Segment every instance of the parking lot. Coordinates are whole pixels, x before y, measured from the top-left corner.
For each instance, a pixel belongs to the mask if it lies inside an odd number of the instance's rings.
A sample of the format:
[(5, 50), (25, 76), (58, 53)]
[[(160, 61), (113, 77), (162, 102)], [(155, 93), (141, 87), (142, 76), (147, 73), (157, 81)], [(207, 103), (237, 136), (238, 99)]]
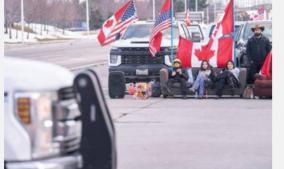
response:
[(101, 48), (96, 40), (74, 40), (51, 44), (24, 45), (5, 45), (5, 56), (25, 58), (38, 60), (60, 65), (67, 68), (75, 73), (85, 68), (91, 68), (97, 71), (100, 77), (103, 88), (116, 128), (118, 151), (118, 169), (124, 169), (143, 168), (170, 169), (174, 168), (181, 169), (270, 169), (272, 165), (272, 104), (271, 100), (249, 100), (236, 98), (232, 99), (218, 99), (198, 100), (194, 99), (182, 100), (178, 98), (174, 99), (151, 98), (147, 100), (137, 100), (130, 96), (127, 96), (123, 99), (109, 99), (107, 92), (108, 67), (107, 60), (109, 53), (109, 48)]

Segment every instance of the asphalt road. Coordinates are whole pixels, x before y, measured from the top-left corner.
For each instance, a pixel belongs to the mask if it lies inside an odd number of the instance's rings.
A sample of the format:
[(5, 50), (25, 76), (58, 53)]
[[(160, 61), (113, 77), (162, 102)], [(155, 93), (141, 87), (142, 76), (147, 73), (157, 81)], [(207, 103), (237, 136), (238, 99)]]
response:
[[(217, 100), (212, 99), (204, 100), (187, 99), (189, 100), (173, 99), (151, 98), (147, 100), (137, 100), (129, 96), (124, 99), (114, 100), (110, 99), (106, 96), (115, 123), (117, 135), (118, 153), (118, 169), (161, 169), (272, 169), (272, 104), (271, 100), (224, 99)], [(58, 64), (67, 68), (75, 72), (83, 68), (92, 68), (98, 72), (105, 91), (107, 91), (107, 56), (110, 48), (102, 48), (93, 40), (77, 40), (63, 43), (30, 45), (5, 45), (5, 55), (9, 56), (34, 59)]]

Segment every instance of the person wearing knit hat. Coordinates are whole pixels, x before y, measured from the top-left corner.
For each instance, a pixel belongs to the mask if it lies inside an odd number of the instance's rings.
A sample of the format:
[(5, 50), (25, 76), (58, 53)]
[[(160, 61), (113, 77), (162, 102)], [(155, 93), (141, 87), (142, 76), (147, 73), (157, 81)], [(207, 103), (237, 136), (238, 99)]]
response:
[(171, 88), (173, 84), (177, 82), (180, 83), (180, 87), (183, 98), (186, 99), (187, 91), (186, 83), (188, 78), (188, 76), (185, 69), (182, 68), (182, 64), (181, 60), (176, 58), (173, 62), (173, 68), (169, 73), (168, 87)]

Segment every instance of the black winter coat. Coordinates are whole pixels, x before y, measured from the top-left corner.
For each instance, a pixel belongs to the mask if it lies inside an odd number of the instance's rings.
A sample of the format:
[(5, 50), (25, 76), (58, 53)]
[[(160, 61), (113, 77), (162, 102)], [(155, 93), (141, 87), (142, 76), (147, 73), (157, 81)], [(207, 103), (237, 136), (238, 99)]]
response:
[(272, 46), (268, 38), (263, 35), (262, 34), (261, 38), (257, 38), (254, 36), (249, 39), (247, 43), (247, 47), (246, 50), (247, 56), (250, 62), (253, 62), (259, 64), (263, 64), (267, 55), (270, 51), (272, 48)]
[[(171, 71), (169, 71), (169, 78), (176, 78), (174, 79), (182, 78), (186, 80), (188, 80), (189, 76), (188, 78), (188, 74), (186, 70), (182, 68), (178, 68), (179, 69), (183, 70), (182, 71), (182, 74), (180, 74), (177, 72), (177, 68), (176, 68), (172, 68), (174, 69)], [(172, 72), (176, 72), (176, 75), (174, 76), (172, 76)]]

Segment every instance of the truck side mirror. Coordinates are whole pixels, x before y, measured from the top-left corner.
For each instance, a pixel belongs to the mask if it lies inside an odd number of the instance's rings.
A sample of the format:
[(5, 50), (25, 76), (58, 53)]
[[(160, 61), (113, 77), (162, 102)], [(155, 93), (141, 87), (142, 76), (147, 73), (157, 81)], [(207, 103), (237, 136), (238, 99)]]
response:
[(82, 156), (83, 164), (83, 169), (97, 168), (100, 169), (116, 169), (117, 165), (117, 160), (115, 136), (115, 130), (113, 122), (103, 94), (100, 82), (97, 75), (94, 71), (90, 70), (86, 70), (82, 72), (77, 74), (74, 80), (74, 89), (76, 93), (77, 99), (80, 109), (81, 113), (82, 125), (82, 135), (80, 147), (80, 152)]

